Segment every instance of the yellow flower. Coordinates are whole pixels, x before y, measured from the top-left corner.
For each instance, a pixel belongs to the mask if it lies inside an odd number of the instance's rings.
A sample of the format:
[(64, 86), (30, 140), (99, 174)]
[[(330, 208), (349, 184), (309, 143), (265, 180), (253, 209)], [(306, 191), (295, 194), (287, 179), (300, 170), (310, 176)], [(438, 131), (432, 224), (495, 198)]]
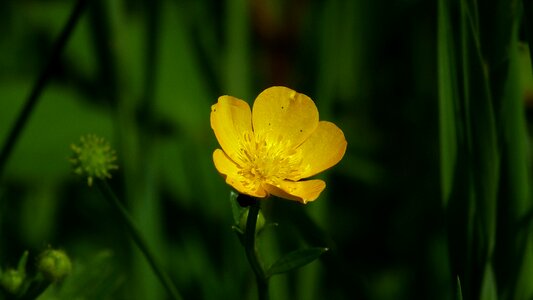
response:
[(325, 182), (319, 179), (301, 180), (319, 173), (337, 164), (344, 155), (347, 145), (343, 132), (334, 123), (319, 120), (318, 111), (313, 101), (307, 96), (285, 87), (270, 87), (262, 92), (255, 100), (252, 111), (246, 102), (231, 96), (220, 96), (218, 102), (211, 107), (211, 126), (222, 149), (216, 149), (212, 155), (216, 169), (225, 177), (227, 183), (241, 193), (260, 198), (266, 197), (271, 194), (279, 197), (304, 203), (315, 200), (325, 188)]

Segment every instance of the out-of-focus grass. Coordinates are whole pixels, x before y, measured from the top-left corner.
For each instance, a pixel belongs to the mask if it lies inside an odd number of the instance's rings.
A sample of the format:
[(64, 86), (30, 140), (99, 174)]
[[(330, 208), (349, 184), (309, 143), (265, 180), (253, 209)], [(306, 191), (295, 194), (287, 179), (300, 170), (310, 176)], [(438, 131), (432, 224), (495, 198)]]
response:
[[(438, 33), (441, 148), (441, 162), (442, 196), (447, 204), (448, 234), (452, 264), (452, 271), (460, 278), (462, 295), (466, 298), (493, 299), (527, 299), (531, 297), (531, 288), (525, 282), (531, 279), (529, 273), (523, 271), (530, 269), (529, 248), (532, 236), (523, 221), (531, 206), (529, 191), (530, 173), (529, 155), (526, 151), (528, 141), (526, 127), (524, 98), (526, 89), (522, 82), (531, 76), (530, 64), (518, 64), (521, 60), (519, 52), (520, 6), (517, 1), (492, 1), (481, 3), (466, 0), (453, 2), (439, 1), (439, 29)], [(460, 20), (459, 25), (452, 21), (456, 18)], [(495, 14), (494, 7), (501, 11)]]
[[(531, 297), (531, 213), (529, 143), (525, 126), (523, 96), (532, 86), (530, 62), (521, 37), (520, 6), (517, 1), (370, 1), (366, 0), (298, 1), (143, 1), (94, 1), (77, 27), (12, 154), (0, 184), (0, 266), (14, 265), (25, 248), (34, 256), (48, 244), (65, 249), (74, 261), (74, 272), (64, 283), (49, 290), (42, 299), (167, 299), (163, 289), (98, 194), (68, 170), (69, 145), (85, 133), (95, 133), (110, 139), (118, 152), (120, 169), (110, 182), (120, 198), (124, 200), (185, 299), (255, 299), (254, 280), (243, 251), (231, 229), (232, 219), (228, 188), (213, 166), (211, 156), (217, 145), (209, 125), (210, 106), (219, 95), (230, 94), (251, 102), (260, 91), (273, 84), (286, 85), (313, 97), (323, 119), (337, 122), (348, 139), (348, 151), (339, 165), (324, 174), (328, 187), (318, 201), (305, 206), (277, 199), (266, 200), (266, 220), (280, 224), (266, 231), (260, 243), (267, 262), (301, 246), (324, 246), (332, 249), (318, 261), (288, 274), (274, 277), (271, 284), (272, 299), (454, 299), (459, 276), (463, 298), (527, 299)], [(59, 1), (0, 2), (0, 143), (6, 137), (71, 7)]]

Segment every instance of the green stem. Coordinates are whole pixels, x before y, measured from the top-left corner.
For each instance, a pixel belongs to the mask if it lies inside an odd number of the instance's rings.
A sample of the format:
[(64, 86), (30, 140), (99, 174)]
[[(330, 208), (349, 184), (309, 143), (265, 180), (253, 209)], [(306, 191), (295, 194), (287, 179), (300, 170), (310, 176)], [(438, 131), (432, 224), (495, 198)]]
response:
[(54, 45), (51, 54), (45, 67), (40, 74), (32, 89), (30, 94), (24, 106), (4, 143), (3, 147), (0, 153), (0, 178), (2, 174), (9, 157), (22, 131), (28, 120), (30, 115), (43, 91), (46, 84), (53, 73), (54, 67), (71, 35), (73, 30), (78, 22), (86, 5), (87, 0), (78, 0), (71, 13), (60, 35)]
[(260, 205), (259, 200), (255, 199), (254, 203), (249, 207), (249, 211), (244, 236), (244, 240), (243, 244), (245, 249), (247, 258), (254, 272), (256, 279), (258, 292), (258, 296), (259, 300), (268, 300), (268, 279), (265, 274), (265, 272), (259, 259), (255, 242), (257, 218), (260, 210)]
[(177, 300), (182, 299), (178, 291), (170, 279), (168, 275), (158, 263), (155, 259), (155, 257), (149, 248), (141, 233), (135, 224), (132, 218), (126, 209), (118, 199), (105, 180), (97, 180), (96, 182), (100, 191), (106, 200), (115, 208), (116, 212), (120, 215), (133, 239), (147, 260), (152, 269), (156, 275), (173, 299)]

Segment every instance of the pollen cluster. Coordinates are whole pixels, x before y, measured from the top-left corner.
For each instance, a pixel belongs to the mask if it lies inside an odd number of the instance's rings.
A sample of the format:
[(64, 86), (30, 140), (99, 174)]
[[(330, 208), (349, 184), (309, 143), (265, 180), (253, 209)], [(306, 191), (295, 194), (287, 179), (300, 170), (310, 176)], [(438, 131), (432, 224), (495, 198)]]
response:
[(249, 188), (256, 189), (260, 187), (264, 182), (276, 186), (282, 181), (287, 179), (294, 181), (301, 179), (302, 166), (302, 158), (301, 151), (292, 147), (290, 140), (284, 139), (280, 136), (274, 139), (270, 137), (248, 131), (244, 133), (238, 155), (238, 159), (242, 162), (239, 167), (240, 169), (239, 173), (242, 177), (242, 183)]
[(87, 176), (88, 180), (88, 185), (91, 186), (95, 177), (100, 179), (111, 178), (110, 170), (111, 171), (119, 168), (116, 164), (115, 166), (116, 156), (115, 152), (103, 138), (90, 134), (80, 138), (80, 145), (71, 144), (71, 148), (74, 152), (74, 156), (70, 159), (74, 167), (74, 172), (79, 175)]

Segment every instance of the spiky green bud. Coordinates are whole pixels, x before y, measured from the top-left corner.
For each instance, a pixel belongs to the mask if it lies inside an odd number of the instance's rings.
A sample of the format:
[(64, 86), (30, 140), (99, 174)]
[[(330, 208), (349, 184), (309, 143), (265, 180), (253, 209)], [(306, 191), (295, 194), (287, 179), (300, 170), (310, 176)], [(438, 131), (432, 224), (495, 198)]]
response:
[(22, 288), (26, 275), (26, 266), (28, 258), (28, 251), (24, 251), (18, 263), (17, 269), (10, 268), (3, 272), (0, 272), (0, 285), (8, 292), (12, 294), (18, 294)]
[(74, 155), (71, 159), (76, 174), (87, 177), (88, 185), (92, 186), (94, 178), (104, 179), (107, 178), (111, 178), (110, 171), (118, 169), (118, 167), (115, 163), (116, 159), (116, 153), (104, 139), (93, 134), (91, 134), (80, 137), (80, 145), (72, 144), (70, 148), (74, 151)]

